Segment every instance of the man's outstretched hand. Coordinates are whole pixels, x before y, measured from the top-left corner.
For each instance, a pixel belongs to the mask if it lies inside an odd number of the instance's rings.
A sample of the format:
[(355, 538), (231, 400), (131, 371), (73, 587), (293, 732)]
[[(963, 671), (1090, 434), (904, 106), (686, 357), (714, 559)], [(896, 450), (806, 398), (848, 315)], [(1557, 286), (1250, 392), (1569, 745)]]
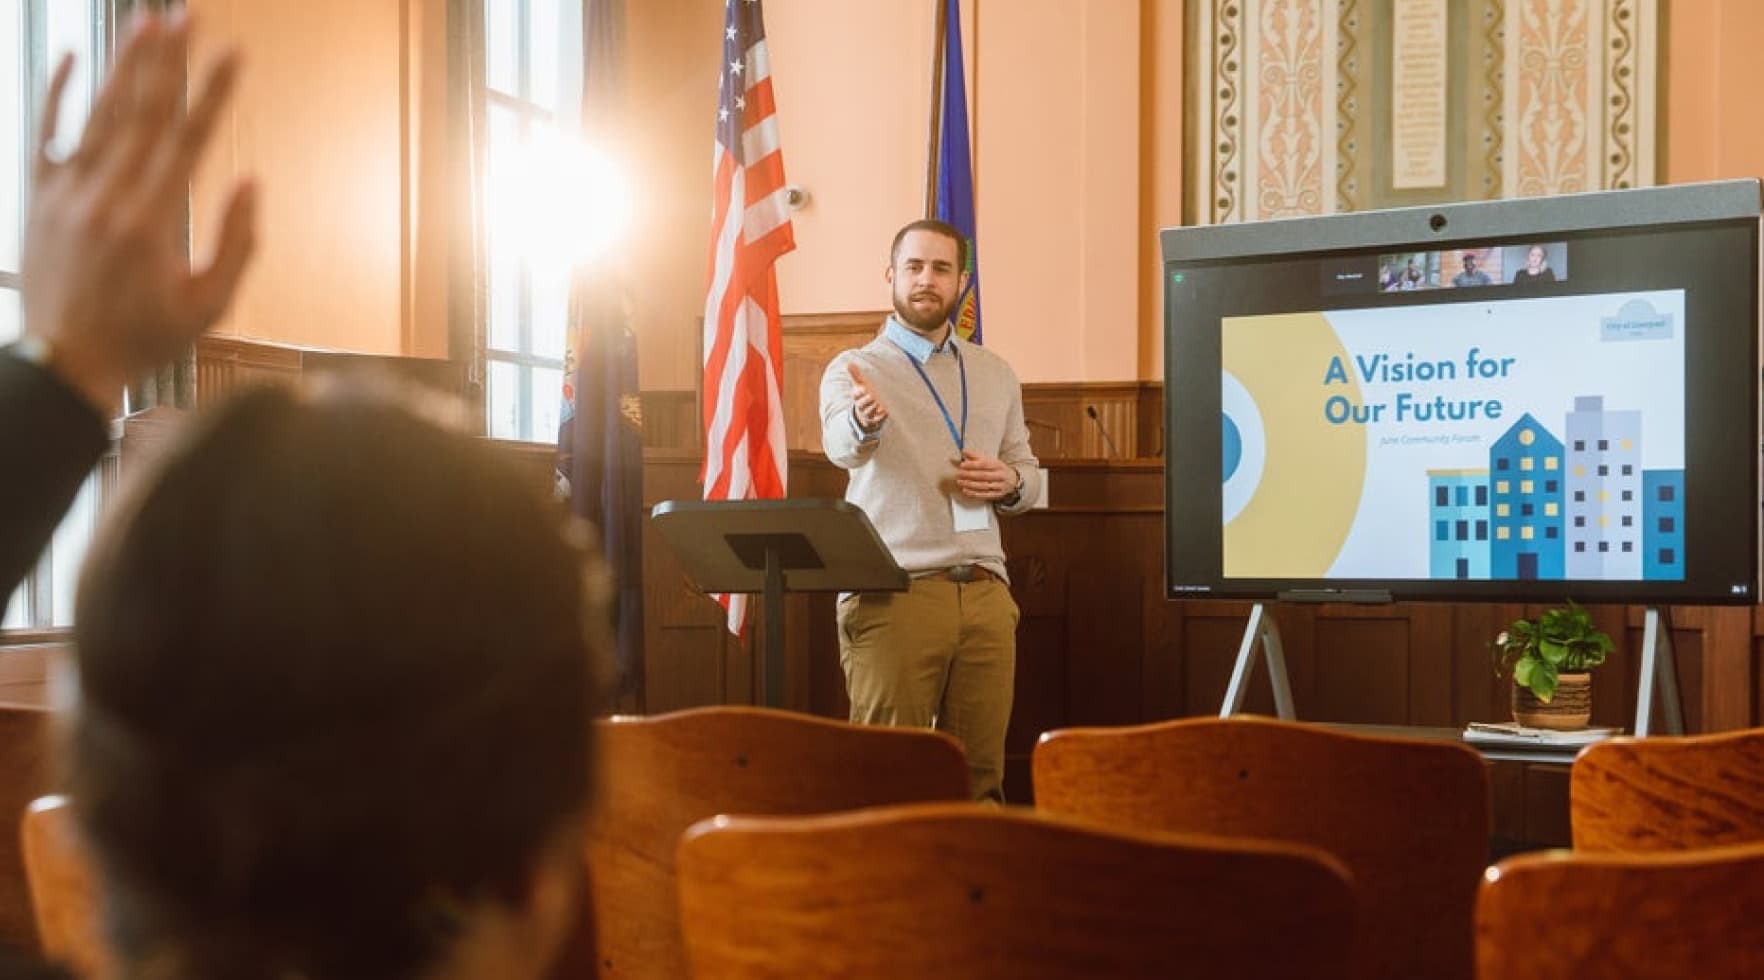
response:
[(50, 366), (108, 415), (129, 379), (168, 360), (213, 324), (229, 305), (254, 246), (255, 188), (240, 181), (226, 205), (215, 252), (201, 268), (194, 268), (181, 240), (191, 173), (233, 88), (240, 60), (233, 51), (216, 60), (191, 89), (187, 113), (180, 106), (189, 46), (189, 21), (184, 15), (145, 16), (135, 25), (96, 99), (78, 148), (64, 160), (50, 156), (62, 99), (73, 65), (64, 57), (50, 83), (35, 149), (29, 210), (22, 252), (24, 321), (28, 333), (47, 345)]

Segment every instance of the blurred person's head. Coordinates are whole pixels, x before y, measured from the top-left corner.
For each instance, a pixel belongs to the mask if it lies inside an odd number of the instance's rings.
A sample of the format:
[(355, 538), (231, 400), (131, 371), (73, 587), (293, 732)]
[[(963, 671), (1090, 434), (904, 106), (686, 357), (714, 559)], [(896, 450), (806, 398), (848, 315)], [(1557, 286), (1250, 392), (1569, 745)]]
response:
[(1546, 252), (1542, 245), (1532, 245), (1528, 251), (1527, 256), (1527, 270), (1534, 274), (1540, 272), (1546, 262)]
[(131, 976), (393, 978), (463, 974), (539, 976), (573, 923), (582, 866), (578, 839), (591, 793), (590, 718), (602, 680), (605, 584), (553, 499), (491, 448), (376, 393), (339, 389), (306, 397), (269, 389), (244, 395), (198, 422), (106, 529), (85, 571), (76, 614), (78, 697), (66, 731), (67, 788), (105, 891), (105, 930), (115, 958)]

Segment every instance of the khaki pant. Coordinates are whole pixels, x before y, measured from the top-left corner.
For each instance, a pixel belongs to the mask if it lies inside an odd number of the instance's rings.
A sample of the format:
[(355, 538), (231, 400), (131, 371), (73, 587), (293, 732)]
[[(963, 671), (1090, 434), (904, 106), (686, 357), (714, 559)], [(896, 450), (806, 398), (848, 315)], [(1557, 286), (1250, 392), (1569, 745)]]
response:
[(856, 593), (838, 604), (841, 656), (853, 722), (904, 727), (931, 727), (950, 733), (963, 744), (968, 760), (970, 790), (975, 798), (1001, 801), (1005, 742), (1014, 692), (1015, 632), (1020, 613), (1005, 584), (992, 580), (963, 583), (924, 578), (913, 580), (907, 593)]

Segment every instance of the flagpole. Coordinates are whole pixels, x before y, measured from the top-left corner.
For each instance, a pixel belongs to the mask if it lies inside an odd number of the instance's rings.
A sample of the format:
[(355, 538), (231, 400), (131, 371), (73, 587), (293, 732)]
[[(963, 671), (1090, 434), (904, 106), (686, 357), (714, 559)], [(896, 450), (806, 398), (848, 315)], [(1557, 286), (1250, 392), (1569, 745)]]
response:
[(934, 0), (934, 42), (932, 56), (931, 102), (926, 163), (926, 182), (924, 198), (924, 216), (935, 217), (937, 176), (944, 80), (945, 52), (947, 45), (947, 0)]

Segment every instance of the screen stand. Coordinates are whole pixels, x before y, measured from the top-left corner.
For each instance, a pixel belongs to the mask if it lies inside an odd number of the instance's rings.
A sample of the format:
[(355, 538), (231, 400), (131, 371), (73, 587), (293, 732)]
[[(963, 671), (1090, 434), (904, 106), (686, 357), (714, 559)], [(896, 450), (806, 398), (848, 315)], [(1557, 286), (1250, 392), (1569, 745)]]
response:
[(1638, 696), (1634, 735), (1644, 737), (1650, 734), (1655, 691), (1660, 697), (1666, 734), (1684, 735), (1683, 714), (1676, 669), (1676, 659), (1671, 642), (1669, 609), (1662, 607), (1648, 607), (1645, 613), (1643, 642), (1638, 683)]
[(1259, 641), (1267, 660), (1277, 717), (1287, 720), (1295, 720), (1290, 687), (1277, 624), (1263, 603), (1259, 602), (1252, 607), (1219, 717), (1228, 717), (1241, 711), (1247, 695), (1247, 683), (1255, 661), (1255, 647)]

